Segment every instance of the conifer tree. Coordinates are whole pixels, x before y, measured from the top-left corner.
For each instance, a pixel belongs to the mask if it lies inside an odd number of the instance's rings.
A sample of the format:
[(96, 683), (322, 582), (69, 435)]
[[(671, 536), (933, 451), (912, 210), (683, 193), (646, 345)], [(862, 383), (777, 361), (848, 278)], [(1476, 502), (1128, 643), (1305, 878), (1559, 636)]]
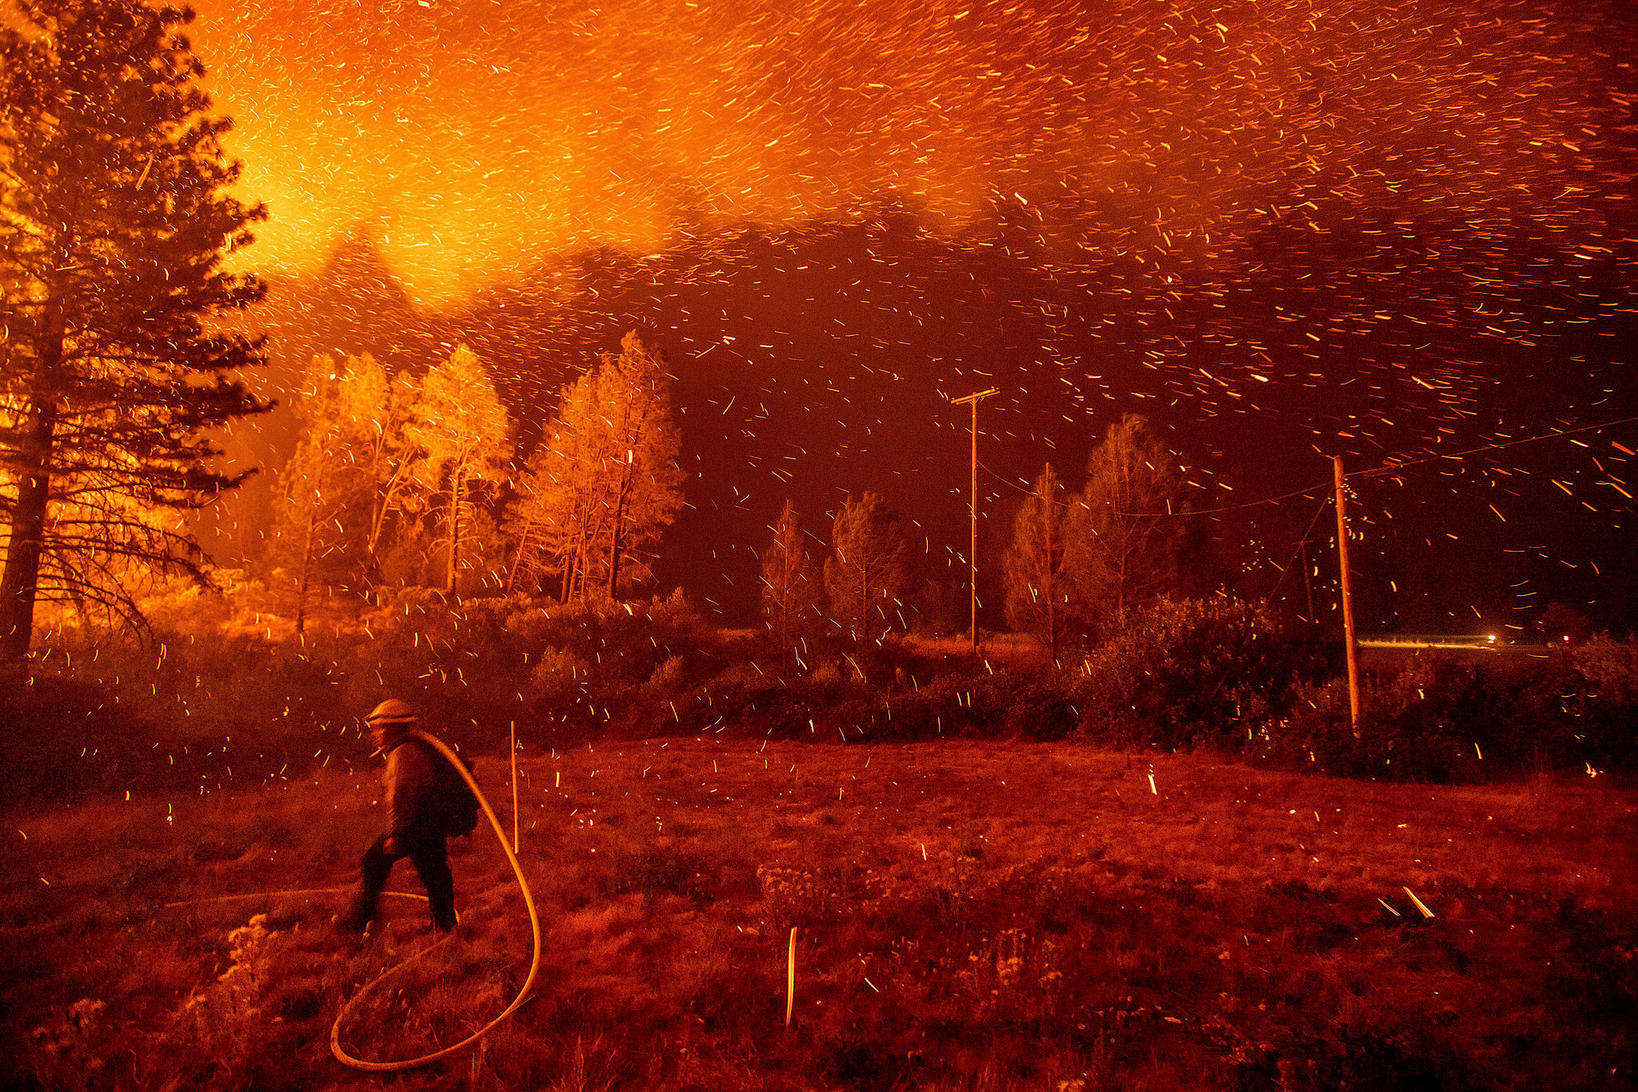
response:
[(394, 518), (404, 516), (419, 505), (421, 497), (413, 491), (416, 449), (409, 435), (409, 423), (420, 399), (420, 383), (402, 371), (389, 380), (383, 367), (367, 353), (358, 359), (356, 369), (350, 358), (347, 377), (355, 392), (349, 401), (367, 415), (368, 437), (362, 460), (363, 474), (371, 489), (364, 543), (364, 583), (371, 587), (381, 582), (384, 538)]
[(599, 401), (609, 424), (609, 442), (602, 473), (608, 480), (607, 597), (615, 601), (621, 586), (622, 567), (628, 563), (641, 564), (664, 528), (670, 525), (681, 506), (682, 471), (678, 465), (680, 438), (670, 413), (667, 359), (635, 330), (623, 338), (619, 355), (605, 354), (599, 372)]
[(834, 519), (832, 537), (833, 554), (824, 563), (824, 578), (833, 618), (857, 645), (875, 644), (902, 619), (902, 604), (913, 588), (910, 550), (897, 515), (888, 509), (881, 495), (867, 491), (859, 499), (847, 498)]
[(0, 17), (0, 328), (5, 329), (0, 372), (0, 512), (5, 565), (0, 575), (0, 665), (16, 670), (26, 664), (39, 597), (97, 603), (133, 623), (141, 619), (125, 586), (134, 568), (207, 577), (198, 548), (167, 510), (197, 508), (243, 479), (212, 471), (210, 429), (267, 408), (242, 385), (241, 370), (261, 362), (259, 342), (246, 336), (207, 332), (205, 318), (257, 300), (260, 282), (222, 269), (225, 255), (252, 242), (248, 227), (265, 215), (227, 195), (240, 170), (220, 145), (231, 121), (211, 114), (211, 101), (198, 84), (204, 71), (182, 32), (194, 15), (177, 7), (151, 8), (137, 0), (12, 0)]
[(430, 494), (438, 498), (440, 537), (446, 563), (443, 583), (446, 594), (456, 595), (464, 535), (475, 522), (474, 508), (484, 485), (498, 483), (508, 476), (512, 453), (509, 418), (494, 385), (475, 353), (462, 344), (443, 362), (431, 369), (421, 383), (419, 398), (406, 427), (406, 437), (416, 448), (414, 476)]
[(1074, 600), (1089, 620), (1098, 623), (1123, 616), (1129, 609), (1181, 585), (1188, 537), (1184, 519), (1183, 480), (1175, 459), (1155, 437), (1145, 417), (1126, 413), (1118, 423), (1110, 425), (1102, 442), (1089, 457), (1087, 481), (1069, 511), (1065, 528), (1066, 550), (1064, 569), (1074, 584)]
[(605, 461), (600, 453), (606, 435), (597, 418), (597, 371), (589, 370), (564, 389), (560, 405), (520, 478), (517, 498), (511, 512), (511, 535), (516, 547), (508, 582), (511, 590), (539, 585), (550, 576), (557, 576), (559, 598), (566, 603), (583, 597), (586, 565), (597, 530), (600, 489), (594, 469)]
[(564, 389), (562, 402), (525, 471), (511, 525), (516, 547), (511, 579), (557, 573), (563, 601), (579, 601), (595, 596), (613, 600), (644, 575), (655, 544), (681, 508), (683, 473), (678, 465), (680, 438), (669, 407), (669, 383), (665, 355), (634, 331), (623, 338), (620, 354), (604, 354), (599, 364)]
[(1065, 552), (1064, 527), (1068, 505), (1063, 484), (1049, 462), (1035, 481), (1032, 494), (1023, 503), (1014, 520), (1013, 540), (1004, 558), (1007, 616), (1013, 627), (1037, 634), (1047, 643), (1055, 663), (1058, 658), (1060, 640), (1069, 619), (1068, 602), (1070, 584), (1063, 572)]
[(297, 586), (296, 632), (302, 632), (307, 590), (313, 579), (361, 590), (371, 582), (370, 532), (380, 493), (373, 466), (383, 442), (382, 421), (390, 391), (383, 372), (370, 355), (348, 357), (340, 367), (328, 356), (315, 356), (292, 403), (300, 434), (296, 448), (281, 474), (281, 492), (276, 503), (273, 552), (278, 562), (293, 573)]
[(819, 617), (822, 609), (823, 587), (820, 572), (810, 553), (795, 504), (787, 497), (778, 521), (773, 528), (773, 539), (761, 558), (761, 596), (764, 616), (783, 654), (792, 648), (792, 636)]

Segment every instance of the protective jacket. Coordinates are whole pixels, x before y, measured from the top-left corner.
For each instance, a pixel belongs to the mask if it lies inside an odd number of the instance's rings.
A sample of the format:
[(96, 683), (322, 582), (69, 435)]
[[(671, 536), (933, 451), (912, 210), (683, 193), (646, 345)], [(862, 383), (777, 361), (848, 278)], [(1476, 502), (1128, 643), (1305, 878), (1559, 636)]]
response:
[(428, 833), (442, 833), (441, 819), (436, 810), (436, 759), (426, 746), (413, 739), (406, 738), (394, 745), (388, 754), (384, 776), (389, 822), (389, 834), (396, 838), (406, 838)]

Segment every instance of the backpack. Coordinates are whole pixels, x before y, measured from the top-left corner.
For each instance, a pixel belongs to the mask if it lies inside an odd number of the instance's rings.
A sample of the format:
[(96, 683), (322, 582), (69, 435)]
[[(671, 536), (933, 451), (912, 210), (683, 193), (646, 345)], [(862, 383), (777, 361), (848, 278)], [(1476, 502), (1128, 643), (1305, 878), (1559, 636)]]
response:
[[(479, 810), (479, 804), (470, 787), (444, 755), (434, 753), (435, 782), (433, 796), (433, 811), (441, 818), (443, 834), (447, 837), (469, 836), (476, 827)], [(457, 754), (459, 761), (470, 775), (473, 768), (471, 763)]]

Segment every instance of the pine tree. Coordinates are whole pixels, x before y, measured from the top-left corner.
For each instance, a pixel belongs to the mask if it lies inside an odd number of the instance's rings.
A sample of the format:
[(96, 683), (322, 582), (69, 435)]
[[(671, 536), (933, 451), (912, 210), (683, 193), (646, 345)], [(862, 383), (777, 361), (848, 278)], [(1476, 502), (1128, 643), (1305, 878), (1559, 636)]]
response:
[(594, 522), (602, 506), (597, 502), (602, 490), (594, 470), (605, 461), (600, 453), (605, 434), (597, 416), (597, 372), (592, 369), (564, 388), (561, 403), (521, 476), (511, 518), (511, 536), (515, 543), (515, 555), (508, 582), (511, 589), (539, 585), (550, 576), (557, 576), (559, 598), (566, 603), (583, 597), (586, 564), (597, 529)]
[(438, 497), (440, 543), (445, 555), (444, 591), (455, 596), (463, 546), (463, 535), (475, 522), (474, 509), (484, 485), (497, 483), (509, 476), (512, 451), (510, 439), (511, 423), (494, 385), (475, 353), (462, 344), (443, 362), (431, 369), (421, 382), (420, 395), (404, 432), (416, 449), (414, 476), (430, 494)]
[(416, 448), (409, 436), (409, 423), (420, 399), (420, 384), (405, 372), (388, 379), (384, 369), (367, 353), (353, 367), (350, 357), (347, 377), (355, 392), (349, 400), (366, 419), (369, 436), (362, 459), (363, 472), (371, 490), (364, 544), (364, 582), (368, 587), (381, 583), (383, 543), (393, 518), (407, 516), (419, 509), (422, 498), (413, 492)]
[(598, 365), (564, 388), (561, 404), (525, 471), (512, 521), (512, 535), (516, 543), (512, 581), (554, 572), (560, 579), (560, 594), (565, 602), (601, 596), (613, 599), (644, 576), (655, 544), (681, 508), (683, 474), (678, 465), (680, 438), (671, 414), (665, 356), (634, 331), (623, 339), (620, 355), (605, 354)]
[(1064, 527), (1068, 505), (1063, 484), (1049, 462), (1035, 481), (1032, 495), (1026, 499), (1015, 517), (1013, 539), (1004, 559), (1007, 616), (1013, 627), (1035, 633), (1047, 642), (1054, 662), (1058, 659), (1060, 641), (1069, 618), (1068, 603), (1070, 583), (1063, 572), (1065, 553)]
[(250, 394), (237, 375), (262, 359), (258, 341), (244, 336), (208, 333), (203, 319), (257, 300), (260, 282), (222, 270), (224, 255), (251, 242), (250, 226), (265, 214), (226, 195), (240, 171), (220, 145), (231, 121), (211, 115), (211, 100), (197, 84), (204, 71), (182, 32), (193, 13), (176, 8), (151, 9), (137, 0), (16, 0), (0, 20), (0, 327), (5, 329), (0, 388), (0, 514), (5, 520), (4, 569), (0, 576), (0, 664), (16, 671), (27, 662), (37, 598), (91, 601), (134, 623), (141, 619), (123, 585), (134, 568), (206, 578), (204, 559), (169, 511), (197, 508), (243, 479), (210, 470), (210, 429), (268, 407)]
[(832, 556), (826, 559), (823, 572), (833, 618), (857, 645), (876, 644), (898, 622), (902, 629), (902, 602), (914, 588), (910, 550), (897, 515), (887, 509), (881, 495), (867, 491), (857, 500), (850, 498), (842, 505), (833, 522)]
[(1073, 598), (1088, 620), (1096, 623), (1123, 616), (1129, 609), (1181, 585), (1188, 538), (1184, 519), (1183, 480), (1174, 458), (1155, 438), (1145, 417), (1128, 413), (1107, 429), (1104, 439), (1089, 457), (1087, 482), (1069, 510), (1065, 526), (1066, 553), (1063, 567), (1074, 586)]
[(368, 355), (348, 358), (339, 368), (328, 356), (315, 356), (292, 403), (300, 439), (281, 475), (281, 489), (275, 508), (273, 552), (278, 562), (293, 572), (297, 587), (296, 632), (302, 632), (307, 591), (313, 579), (362, 590), (370, 583), (369, 533), (380, 494), (373, 467), (382, 443), (381, 422), (389, 389), (380, 366)]
[(787, 498), (778, 521), (773, 529), (773, 539), (761, 558), (761, 593), (763, 613), (783, 655), (792, 648), (792, 637), (821, 616), (823, 587), (819, 570), (809, 551), (799, 516), (793, 502)]
[(668, 366), (664, 355), (633, 330), (622, 341), (619, 355), (605, 354), (599, 373), (599, 400), (609, 423), (610, 440), (602, 473), (609, 480), (607, 564), (607, 596), (611, 601), (618, 598), (623, 564), (641, 564), (664, 528), (671, 524), (681, 506), (680, 438), (670, 415)]

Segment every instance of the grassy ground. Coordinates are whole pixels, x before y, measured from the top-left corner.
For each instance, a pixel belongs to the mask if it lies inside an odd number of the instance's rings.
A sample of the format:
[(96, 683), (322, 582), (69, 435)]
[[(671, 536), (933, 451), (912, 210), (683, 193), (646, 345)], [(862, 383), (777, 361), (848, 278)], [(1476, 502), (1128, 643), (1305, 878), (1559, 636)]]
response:
[[(855, 747), (676, 740), (587, 746), (522, 756), (522, 857), (547, 938), (534, 998), (478, 1050), (435, 1068), (388, 1080), (342, 1068), (328, 1054), (333, 1016), (366, 981), (430, 945), (424, 903), (395, 899), (378, 934), (348, 942), (329, 928), (342, 894), (235, 895), (347, 885), (380, 817), (373, 771), (321, 770), (316, 779), (192, 797), (118, 799), (7, 817), (0, 908), (0, 1010), (5, 1012), (0, 1081), (5, 1087), (539, 1089), (1634, 1088), (1638, 797), (1599, 781), (1538, 781), (1505, 789), (1386, 786), (1255, 770), (1198, 756), (1131, 756), (1068, 745), (989, 743)], [(505, 1007), (529, 963), (528, 922), (493, 837), (457, 849), (454, 864), (463, 922), (456, 936), (370, 992), (341, 1030), (344, 1045), (367, 1058), (405, 1057), (451, 1042)], [(502, 817), (510, 814), (502, 762), (490, 758), (479, 771)], [(793, 1021), (785, 1027), (787, 952), (796, 930)], [(399, 890), (419, 890), (406, 862), (393, 877)]]

